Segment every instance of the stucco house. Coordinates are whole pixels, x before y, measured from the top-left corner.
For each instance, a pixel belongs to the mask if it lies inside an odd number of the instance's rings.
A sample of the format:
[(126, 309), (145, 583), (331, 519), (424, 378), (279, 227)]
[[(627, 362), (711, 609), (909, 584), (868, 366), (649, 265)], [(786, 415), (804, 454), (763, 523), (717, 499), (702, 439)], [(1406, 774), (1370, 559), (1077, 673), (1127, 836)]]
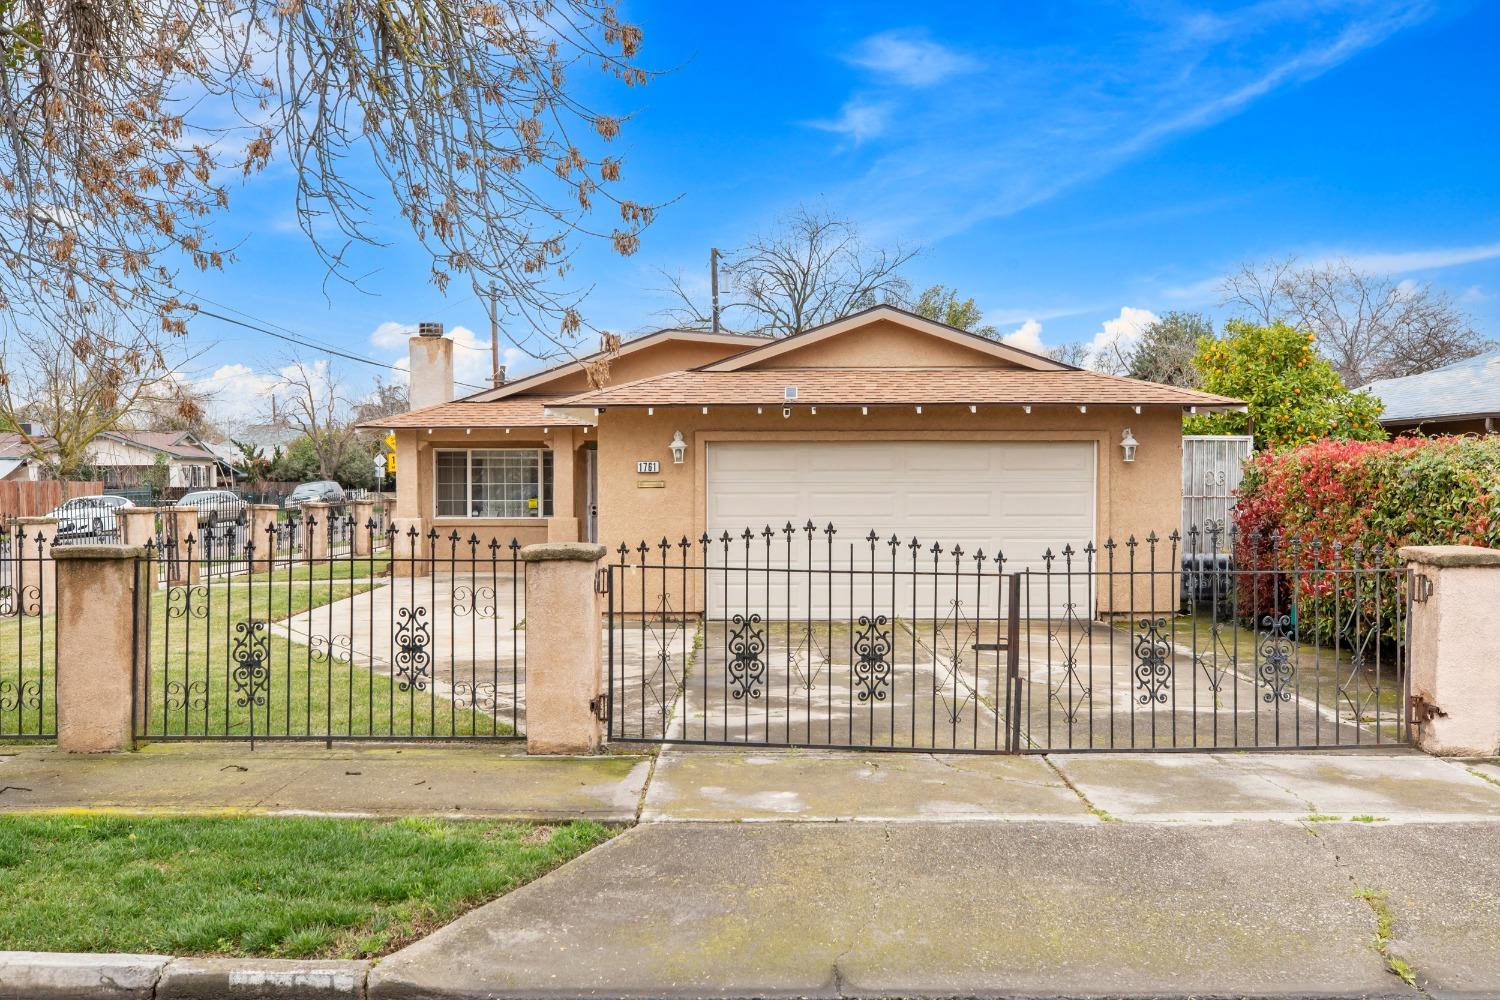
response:
[(465, 541), (598, 541), (610, 548), (793, 524), (831, 523), (861, 539), (871, 530), (1005, 552), (1012, 565), (1038, 564), (1045, 550), (1172, 531), (1180, 519), (1182, 413), (1242, 407), (1238, 400), (1079, 369), (885, 305), (781, 340), (669, 329), (625, 343), (592, 387), (587, 370), (603, 356), (586, 357), (455, 401), (452, 397), (452, 344), (436, 330), (411, 339), (412, 411), (368, 424), (395, 433), (398, 474), (396, 525), (439, 533), (442, 556), (454, 531)]
[(220, 483), (221, 459), (191, 432), (183, 431), (164, 432), (120, 430), (100, 434), (90, 446), (90, 462), (104, 474), (110, 487), (140, 486), (160, 453), (165, 459), (169, 470), (167, 487), (172, 488), (212, 488)]

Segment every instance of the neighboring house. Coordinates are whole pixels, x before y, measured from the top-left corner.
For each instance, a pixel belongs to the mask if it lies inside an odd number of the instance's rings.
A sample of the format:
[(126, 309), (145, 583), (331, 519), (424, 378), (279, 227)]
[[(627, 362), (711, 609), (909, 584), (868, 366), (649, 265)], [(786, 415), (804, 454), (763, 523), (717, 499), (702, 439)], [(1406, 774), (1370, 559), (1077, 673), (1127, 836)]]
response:
[(1420, 374), (1372, 382), (1363, 389), (1380, 399), (1384, 406), (1380, 422), (1390, 433), (1451, 434), (1489, 434), (1500, 430), (1500, 349)]
[[(395, 431), (399, 482), (395, 515), (399, 529), (437, 530), (443, 555), (452, 532), (480, 543), (597, 540), (609, 548), (722, 537), (812, 523), (839, 527), (839, 557), (874, 533), (1006, 555), (1009, 567), (1040, 566), (1043, 554), (1115, 539), (1133, 536), (1169, 535), (1181, 519), (1183, 411), (1242, 408), (1234, 399), (1082, 370), (892, 308), (880, 306), (779, 341), (669, 329), (626, 343), (610, 362), (606, 385), (590, 389), (585, 358), (455, 401), (452, 395), (452, 343), (439, 335), (411, 338), (412, 412), (368, 423)], [(1129, 463), (1121, 442), (1136, 441)]]
[(220, 483), (221, 459), (191, 432), (113, 431), (99, 435), (90, 447), (91, 464), (103, 474), (111, 488), (142, 485), (145, 474), (154, 466), (158, 454), (165, 456), (169, 469), (168, 488), (212, 488)]
[(34, 481), (47, 478), (45, 466), (36, 460), (30, 447), (18, 432), (0, 432), (0, 481)]

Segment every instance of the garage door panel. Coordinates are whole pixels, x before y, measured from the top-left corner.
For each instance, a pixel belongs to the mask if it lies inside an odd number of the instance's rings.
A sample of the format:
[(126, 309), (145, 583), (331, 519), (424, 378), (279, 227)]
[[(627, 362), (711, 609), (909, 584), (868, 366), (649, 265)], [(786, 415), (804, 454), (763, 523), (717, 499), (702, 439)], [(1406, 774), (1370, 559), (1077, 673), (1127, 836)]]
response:
[[(855, 569), (857, 574), (828, 578), (796, 572), (770, 574), (769, 606), (761, 612), (843, 616), (868, 612), (871, 559), (868, 533), (873, 529), (878, 539), (873, 563), (877, 586), (889, 592), (891, 551), (886, 542), (893, 534), (903, 541), (896, 553), (897, 572), (913, 569), (910, 539), (921, 540), (916, 567), (928, 573), (934, 566), (929, 548), (936, 542), (944, 549), (934, 565), (951, 575), (954, 546), (964, 549), (963, 572), (974, 572), (973, 553), (982, 549), (988, 557), (983, 571), (994, 573), (993, 554), (1004, 551), (1007, 569), (1043, 569), (1043, 554), (1070, 545), (1080, 551), (1094, 535), (1094, 445), (1078, 442), (713, 442), (708, 446), (707, 521), (711, 536), (727, 531), (736, 539), (745, 528), (835, 524), (838, 529), (831, 546), (820, 529), (811, 541), (799, 529), (789, 549), (793, 567)], [(751, 611), (768, 602), (767, 574), (727, 574), (710, 589), (710, 613)], [(896, 613), (944, 615), (952, 612), (954, 582), (950, 579), (933, 591), (924, 579), (913, 596), (908, 575), (886, 599)], [(1033, 587), (1028, 595), (1029, 613), (1062, 615), (1067, 595)], [(965, 611), (987, 616), (1001, 612), (994, 604), (1002, 588), (993, 583), (981, 588), (989, 605)], [(788, 555), (784, 536), (777, 536), (772, 565), (781, 565)], [(731, 549), (730, 565), (743, 565), (743, 549)], [(724, 565), (721, 551), (710, 552), (710, 565)], [(754, 549), (753, 562), (764, 558), (763, 542)]]

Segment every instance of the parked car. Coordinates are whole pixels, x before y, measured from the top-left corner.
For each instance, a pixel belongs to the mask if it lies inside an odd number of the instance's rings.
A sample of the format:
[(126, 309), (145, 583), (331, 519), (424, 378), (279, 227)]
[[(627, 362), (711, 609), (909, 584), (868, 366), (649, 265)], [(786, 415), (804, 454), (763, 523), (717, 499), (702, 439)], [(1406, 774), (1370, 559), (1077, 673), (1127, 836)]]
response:
[(314, 481), (301, 484), (294, 488), (287, 498), (285, 504), (286, 508), (299, 508), (304, 504), (310, 502), (321, 502), (339, 505), (346, 503), (346, 494), (342, 487), (335, 481)]
[(120, 508), (135, 506), (127, 497), (108, 495), (93, 495), (73, 498), (63, 503), (47, 515), (58, 520), (56, 536), (59, 540), (68, 541), (101, 539), (114, 533), (119, 529), (115, 513)]
[(187, 493), (174, 504), (178, 508), (196, 508), (198, 512), (198, 522), (200, 526), (215, 526), (236, 523), (243, 523), (246, 513), (244, 500), (232, 491), (224, 490), (200, 490)]

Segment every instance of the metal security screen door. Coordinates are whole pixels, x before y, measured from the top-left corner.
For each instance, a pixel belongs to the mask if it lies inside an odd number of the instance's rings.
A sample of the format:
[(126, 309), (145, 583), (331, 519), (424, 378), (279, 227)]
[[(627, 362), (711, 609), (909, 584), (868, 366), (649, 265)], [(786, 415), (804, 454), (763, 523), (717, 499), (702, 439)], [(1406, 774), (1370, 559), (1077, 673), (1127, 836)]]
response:
[[(869, 530), (858, 534), (812, 520), (618, 548), (608, 570), (608, 730), (611, 741), (996, 753), (1107, 750), (1310, 749), (1404, 744), (1410, 733), (1405, 651), (1412, 585), (1393, 553), (1305, 548), (1271, 537), (1158, 536), (1044, 549), (1039, 566), (1013, 567), (1004, 549), (975, 548)], [(1203, 551), (1233, 551), (1235, 560), (1221, 565), (1195, 557)]]

